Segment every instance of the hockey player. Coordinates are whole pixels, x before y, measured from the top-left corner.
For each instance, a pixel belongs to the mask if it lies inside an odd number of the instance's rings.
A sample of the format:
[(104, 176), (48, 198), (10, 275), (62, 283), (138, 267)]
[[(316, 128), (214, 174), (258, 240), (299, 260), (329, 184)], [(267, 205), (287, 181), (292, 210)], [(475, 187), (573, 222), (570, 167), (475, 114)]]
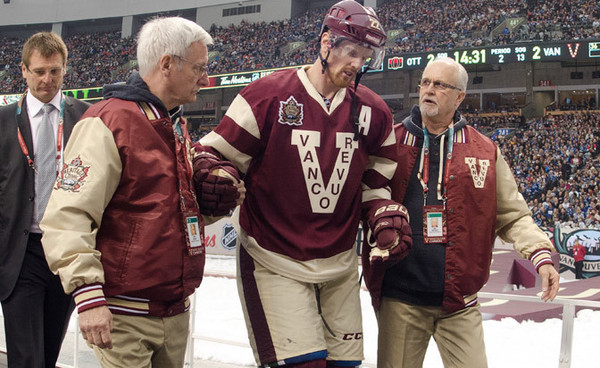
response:
[(280, 71), (255, 81), (240, 92), (215, 130), (203, 138), (200, 143), (217, 158), (231, 161), (243, 175), (247, 191), (245, 201), (234, 215), (241, 245), (238, 250), (238, 287), (252, 348), (258, 365), (296, 367), (359, 366), (363, 358), (362, 327), (356, 251), (354, 247), (362, 209), (372, 228), (378, 251), (373, 260), (380, 262), (401, 259), (410, 247), (410, 230), (403, 207), (391, 201), (387, 184), (396, 167), (391, 113), (381, 98), (358, 82), (364, 67), (378, 68), (382, 62), (386, 35), (374, 11), (355, 2), (346, 0), (335, 4), (325, 16), (319, 39), (319, 54), (313, 65), (299, 69)]

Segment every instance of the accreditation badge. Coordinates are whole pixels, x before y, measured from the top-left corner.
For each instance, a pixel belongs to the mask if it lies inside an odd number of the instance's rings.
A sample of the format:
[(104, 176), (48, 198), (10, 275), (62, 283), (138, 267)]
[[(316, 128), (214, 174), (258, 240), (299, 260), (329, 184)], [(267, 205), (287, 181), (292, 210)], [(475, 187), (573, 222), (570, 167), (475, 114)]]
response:
[(188, 251), (190, 255), (195, 255), (204, 253), (204, 241), (201, 224), (197, 215), (186, 214), (186, 217), (185, 217), (187, 229)]
[(447, 243), (447, 235), (446, 216), (444, 208), (442, 205), (428, 205), (423, 207), (423, 231), (424, 243), (428, 244), (435, 243)]

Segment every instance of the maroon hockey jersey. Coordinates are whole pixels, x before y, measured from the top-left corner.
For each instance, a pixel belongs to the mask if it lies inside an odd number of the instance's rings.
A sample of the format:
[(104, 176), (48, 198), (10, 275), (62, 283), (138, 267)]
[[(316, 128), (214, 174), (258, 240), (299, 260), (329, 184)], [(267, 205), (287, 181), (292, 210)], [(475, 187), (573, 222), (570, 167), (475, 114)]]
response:
[(239, 213), (240, 236), (242, 244), (255, 259), (274, 271), (291, 277), (314, 281), (323, 281), (332, 276), (346, 271), (348, 267), (356, 262), (355, 241), (363, 204), (382, 198), (389, 199), (388, 181), (395, 171), (395, 139), (392, 129), (392, 116), (385, 102), (368, 88), (360, 85), (357, 91), (359, 130), (358, 140), (354, 140), (354, 128), (351, 111), (352, 88), (339, 90), (332, 100), (329, 108), (309, 80), (304, 69), (280, 71), (258, 80), (243, 89), (234, 100), (217, 128), (201, 140), (202, 145), (212, 147), (237, 166), (245, 176), (247, 195)]

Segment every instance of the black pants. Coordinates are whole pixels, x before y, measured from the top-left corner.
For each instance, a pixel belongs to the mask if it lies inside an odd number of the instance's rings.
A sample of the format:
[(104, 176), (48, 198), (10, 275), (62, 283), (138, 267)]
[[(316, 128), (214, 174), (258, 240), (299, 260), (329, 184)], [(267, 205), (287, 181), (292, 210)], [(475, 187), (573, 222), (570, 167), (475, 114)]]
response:
[(582, 274), (583, 270), (583, 265), (584, 261), (583, 260), (581, 261), (576, 261), (574, 262), (575, 266), (575, 273), (576, 279), (581, 279), (583, 278)]
[(55, 368), (63, 339), (67, 330), (69, 319), (74, 307), (73, 298), (64, 293), (59, 277), (51, 273), (47, 264), (43, 251), (40, 234), (30, 234), (27, 249), (21, 271), (14, 289), (9, 297), (2, 304), (4, 319), (7, 349), (8, 367), (13, 368), (21, 367), (26, 368)]

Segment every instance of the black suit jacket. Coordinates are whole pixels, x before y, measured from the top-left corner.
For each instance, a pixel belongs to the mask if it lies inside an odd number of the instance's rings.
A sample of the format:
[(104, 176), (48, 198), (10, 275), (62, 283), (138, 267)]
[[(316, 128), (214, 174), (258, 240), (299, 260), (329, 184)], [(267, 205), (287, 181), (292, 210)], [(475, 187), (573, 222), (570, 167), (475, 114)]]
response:
[[(28, 165), (27, 160), (18, 142), (17, 123), (29, 151), (30, 157), (34, 156), (30, 123), (27, 113), (26, 100), (24, 99), (20, 117), (16, 116), (17, 102), (0, 108), (0, 301), (4, 301), (11, 293), (15, 285), (20, 272), (25, 254), (33, 214), (34, 198), (34, 172)], [(65, 146), (72, 131), (73, 127), (91, 104), (66, 96), (63, 131)]]

